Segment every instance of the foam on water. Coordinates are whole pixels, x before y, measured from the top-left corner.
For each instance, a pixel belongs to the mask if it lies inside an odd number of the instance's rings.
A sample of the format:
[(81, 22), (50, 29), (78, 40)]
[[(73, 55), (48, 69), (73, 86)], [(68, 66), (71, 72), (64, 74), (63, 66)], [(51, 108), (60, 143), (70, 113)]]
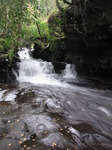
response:
[(62, 71), (63, 77), (64, 78), (74, 78), (76, 75), (75, 66), (70, 64), (67, 64), (65, 69)]
[[(19, 64), (19, 76), (17, 76), (17, 80), (19, 80), (21, 82), (25, 82), (35, 84), (46, 84), (60, 86), (65, 86), (66, 88), (67, 84), (62, 82), (61, 83), (61, 78), (59, 78), (57, 74), (55, 72), (54, 67), (51, 62), (47, 62), (40, 59), (36, 60), (30, 57), (29, 52), (33, 50), (31, 49), (23, 48), (22, 50), (18, 52), (19, 56), (21, 60), (21, 62)], [(74, 76), (75, 72), (75, 68), (69, 64), (68, 64), (65, 69), (62, 74), (64, 75), (61, 75), (65, 78), (69, 78)]]

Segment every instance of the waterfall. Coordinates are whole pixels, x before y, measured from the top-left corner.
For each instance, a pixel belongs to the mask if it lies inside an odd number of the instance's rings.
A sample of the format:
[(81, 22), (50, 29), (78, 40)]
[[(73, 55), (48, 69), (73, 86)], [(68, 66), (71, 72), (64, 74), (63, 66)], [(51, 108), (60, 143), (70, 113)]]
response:
[(77, 74), (75, 70), (75, 65), (69, 64), (67, 64), (65, 70), (62, 71), (63, 77), (64, 78), (72, 78), (76, 77)]
[[(63, 83), (61, 81), (61, 77), (57, 74), (55, 72), (54, 67), (51, 62), (47, 62), (40, 59), (36, 60), (32, 58), (31, 57), (29, 54), (33, 49), (21, 48), (23, 49), (19, 51), (18, 54), (21, 60), (21, 62), (19, 64), (19, 76), (17, 76), (17, 80), (21, 82), (24, 82), (36, 84), (45, 84), (58, 85), (62, 85)], [(75, 67), (73, 65), (67, 64), (65, 70), (62, 71), (62, 74), (63, 78), (69, 78), (74, 77), (75, 74), (76, 76)]]

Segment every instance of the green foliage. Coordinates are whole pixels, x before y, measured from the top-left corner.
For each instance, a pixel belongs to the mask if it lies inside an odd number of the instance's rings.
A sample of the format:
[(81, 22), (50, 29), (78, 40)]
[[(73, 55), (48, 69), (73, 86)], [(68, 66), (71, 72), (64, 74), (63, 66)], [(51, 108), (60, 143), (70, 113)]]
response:
[(40, 36), (43, 37), (49, 38), (49, 30), (47, 21), (42, 21), (41, 17), (40, 19), (39, 17), (36, 21), (36, 25), (37, 23), (40, 29)]
[(22, 30), (21, 35), (24, 40), (29, 41), (34, 41), (38, 38), (47, 38), (48, 40), (49, 36), (49, 30), (47, 22), (43, 21), (41, 21), (43, 20), (39, 18), (35, 20), (35, 22), (29, 25), (27, 25), (24, 23), (22, 27)]
[[(28, 32), (23, 32), (24, 26), (24, 24), (28, 25), (31, 34), (32, 31), (33, 33), (34, 34), (32, 35), (37, 36), (37, 33), (35, 25), (34, 27), (33, 25), (35, 21), (35, 17), (34, 19), (33, 16), (38, 16), (39, 14), (37, 7), (38, 7), (38, 1), (36, 0), (16, 0), (0, 0), (0, 36), (3, 35), (5, 36), (1, 39), (0, 37), (0, 50), (5, 50), (5, 54), (6, 52), (9, 56), (9, 60), (11, 60), (14, 55), (13, 56), (12, 50), (14, 51), (16, 48), (17, 47), (23, 44), (25, 39), (26, 39), (27, 33)], [(26, 35), (23, 35), (24, 34)]]
[(11, 50), (11, 48), (8, 52), (9, 63), (10, 62), (11, 62), (14, 56), (14, 50)]
[(55, 10), (57, 10), (56, 4), (56, 0), (40, 0), (39, 2), (39, 6), (40, 16), (44, 19), (46, 20), (47, 16), (48, 18), (50, 14)]
[[(55, 44), (54, 38), (55, 39), (57, 39), (63, 37), (62, 28), (62, 21), (60, 17), (60, 16), (53, 22), (54, 24), (54, 28), (56, 28), (56, 30), (52, 29), (50, 29), (53, 34), (54, 34), (53, 38), (50, 34), (48, 23), (46, 20), (52, 11), (56, 9), (56, 4), (55, 0), (52, 0), (52, 2), (51, 4), (51, 0), (0, 0), (0, 51), (3, 55), (7, 57), (9, 61), (13, 60), (14, 55), (16, 52), (16, 48), (23, 45), (28, 43), (29, 42), (31, 43), (38, 39), (44, 39), (43, 42), (44, 40), (46, 45), (47, 43), (48, 42), (53, 41), (51, 45)], [(1, 36), (2, 35), (4, 35), (4, 37)]]
[(2, 46), (0, 43), (0, 52), (3, 52), (4, 50), (3, 44)]
[(10, 48), (10, 46), (11, 42), (10, 44), (11, 39), (5, 38), (6, 39), (0, 38), (0, 45), (2, 45), (4, 50), (6, 50)]
[(6, 44), (6, 40), (2, 38), (0, 38), (0, 44), (5, 45)]

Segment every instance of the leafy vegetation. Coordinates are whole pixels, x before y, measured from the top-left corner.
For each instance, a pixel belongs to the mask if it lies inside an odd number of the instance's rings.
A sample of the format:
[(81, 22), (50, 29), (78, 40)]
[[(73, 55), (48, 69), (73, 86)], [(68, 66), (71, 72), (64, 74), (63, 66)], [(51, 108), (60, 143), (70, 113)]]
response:
[[(64, 8), (68, 7), (68, 4), (72, 4), (74, 0), (52, 0), (52, 4), (50, 0), (13, 0), (0, 0), (0, 49), (0, 53), (5, 54), (7, 54), (4, 56), (7, 56), (9, 61), (13, 60), (13, 58), (15, 55), (18, 47), (20, 46), (27, 45), (33, 42), (38, 41), (41, 39), (46, 39), (46, 43), (50, 43), (50, 49), (51, 51), (55, 51), (61, 46), (63, 50), (65, 47), (63, 39), (65, 38), (64, 34), (63, 29), (65, 22), (65, 18), (66, 9)], [(63, 5), (63, 9), (59, 12), (61, 6), (59, 5)], [(49, 21), (47, 22), (48, 17)], [(49, 14), (53, 13), (52, 14), (52, 15)], [(54, 12), (52, 11), (55, 10)]]
[[(0, 53), (7, 54), (8, 54), (9, 61), (10, 60), (12, 60), (14, 55), (16, 52), (18, 46), (20, 46), (24, 45), (29, 42), (35, 41), (38, 38), (49, 38), (49, 31), (47, 22), (44, 18), (40, 18), (42, 17), (42, 12), (43, 14), (47, 11), (50, 11), (49, 8), (43, 12), (43, 5), (45, 5), (47, 6), (48, 1), (44, 0), (13, 0), (0, 0), (0, 43)], [(47, 14), (46, 16), (44, 15), (46, 18)]]

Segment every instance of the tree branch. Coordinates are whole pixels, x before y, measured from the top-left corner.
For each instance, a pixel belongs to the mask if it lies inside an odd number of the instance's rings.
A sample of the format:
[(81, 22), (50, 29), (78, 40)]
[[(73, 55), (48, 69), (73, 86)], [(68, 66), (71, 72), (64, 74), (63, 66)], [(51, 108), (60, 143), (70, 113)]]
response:
[(63, 0), (63, 2), (69, 5), (73, 4), (67, 1), (67, 0)]
[(56, 5), (60, 11), (63, 11), (64, 10), (61, 6), (59, 2), (59, 0), (56, 0)]

